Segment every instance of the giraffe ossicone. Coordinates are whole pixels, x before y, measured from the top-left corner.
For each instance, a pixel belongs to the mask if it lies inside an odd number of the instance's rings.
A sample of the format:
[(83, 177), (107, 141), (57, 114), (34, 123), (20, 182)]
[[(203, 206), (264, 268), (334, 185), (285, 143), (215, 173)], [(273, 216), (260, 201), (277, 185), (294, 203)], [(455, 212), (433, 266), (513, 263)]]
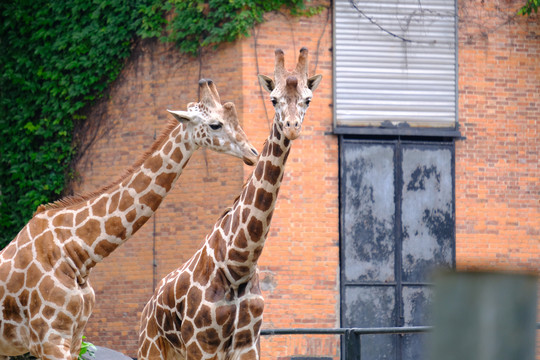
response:
[(183, 265), (162, 279), (144, 309), (141, 318), (138, 359), (176, 359), (255, 360), (260, 358), (259, 335), (264, 307), (264, 302), (259, 285), (257, 262), (263, 250), (291, 146), (291, 141), (299, 136), (302, 122), (313, 93), (321, 80), (320, 74), (308, 78), (307, 49), (302, 48), (296, 69), (289, 72), (284, 69), (284, 53), (280, 50), (276, 50), (275, 80), (263, 75), (258, 76), (262, 86), (269, 92), (276, 111), (271, 131), (252, 173), (232, 207), (219, 218), (201, 248)]
[(189, 103), (187, 111), (171, 111), (174, 117), (162, 134), (145, 154), (122, 176), (116, 181), (91, 194), (66, 198), (51, 204), (40, 206), (33, 217), (10, 244), (0, 252), (0, 359), (30, 352), (38, 358), (50, 360), (78, 358), (83, 331), (94, 305), (94, 292), (88, 281), (90, 270), (133, 235), (151, 217), (174, 184), (196, 149), (203, 147), (242, 158), (246, 164), (254, 164), (258, 154), (247, 138), (239, 123), (233, 103), (221, 105), (215, 84), (207, 79), (199, 83), (202, 99), (197, 103)]

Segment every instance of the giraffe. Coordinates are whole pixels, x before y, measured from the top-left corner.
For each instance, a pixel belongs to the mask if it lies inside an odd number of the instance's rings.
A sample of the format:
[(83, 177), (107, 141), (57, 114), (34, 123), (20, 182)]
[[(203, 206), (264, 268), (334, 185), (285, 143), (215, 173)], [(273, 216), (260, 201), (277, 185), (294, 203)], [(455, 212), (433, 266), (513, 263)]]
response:
[(263, 88), (269, 92), (275, 111), (271, 133), (266, 141), (253, 172), (233, 205), (220, 217), (200, 249), (183, 265), (163, 278), (142, 312), (140, 326), (138, 359), (167, 359), (198, 360), (205, 359), (228, 360), (252, 360), (260, 358), (259, 331), (261, 326), (264, 303), (259, 286), (257, 262), (263, 250), (284, 172), (284, 167), (291, 148), (291, 141), (299, 136), (304, 116), (314, 91), (322, 80), (319, 74), (308, 78), (308, 50), (302, 47), (296, 69), (291, 72), (285, 70), (283, 50), (275, 50), (275, 82), (269, 77), (259, 74), (259, 80)]
[(172, 187), (196, 149), (203, 147), (244, 159), (245, 164), (254, 165), (258, 155), (239, 124), (234, 103), (221, 104), (215, 84), (210, 80), (199, 81), (201, 100), (197, 103), (189, 103), (186, 111), (169, 111), (174, 117), (148, 151), (122, 176), (115, 182), (91, 194), (66, 198), (47, 205), (40, 205), (33, 217), (6, 248), (0, 254), (0, 359), (29, 352), (39, 358), (48, 360), (67, 359), (76, 359), (81, 345), (82, 333), (94, 305), (94, 292), (88, 280), (91, 269), (127, 240), (150, 218)]

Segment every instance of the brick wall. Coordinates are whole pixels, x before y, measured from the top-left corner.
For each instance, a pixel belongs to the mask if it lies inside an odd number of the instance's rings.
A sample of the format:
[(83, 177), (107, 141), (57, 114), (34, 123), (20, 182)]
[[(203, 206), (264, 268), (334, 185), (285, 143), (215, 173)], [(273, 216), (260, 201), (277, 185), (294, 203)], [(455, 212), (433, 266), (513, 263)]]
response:
[[(538, 270), (540, 266), (540, 194), (538, 160), (540, 142), (538, 131), (540, 80), (540, 31), (537, 16), (530, 19), (510, 17), (521, 1), (477, 2), (459, 0), (459, 114), (460, 130), (466, 139), (456, 142), (456, 255), (458, 269), (484, 268), (514, 270)], [(267, 93), (262, 94), (256, 78), (257, 72), (272, 76), (275, 47), (285, 50), (286, 67), (292, 68), (301, 45), (310, 49), (310, 74), (321, 73), (324, 77), (307, 114), (301, 137), (294, 141), (266, 247), (260, 260), (261, 283), (266, 301), (264, 328), (298, 327), (339, 327), (338, 143), (332, 131), (331, 18), (326, 10), (313, 18), (290, 18), (279, 13), (266, 14), (267, 22), (255, 29), (255, 36), (206, 52), (202, 58), (201, 76), (215, 79), (223, 100), (235, 101), (246, 133), (258, 150), (268, 135), (273, 112)], [(136, 356), (137, 324), (142, 307), (153, 291), (153, 283), (191, 256), (223, 209), (231, 204), (251, 170), (232, 157), (200, 151), (194, 155), (174, 189), (151, 220), (127, 243), (94, 269), (91, 280), (96, 290), (97, 304), (86, 332), (89, 341)], [(77, 166), (82, 179), (77, 188), (83, 191), (95, 189), (118, 175), (148, 147), (167, 121), (166, 108), (185, 108), (186, 103), (196, 98), (199, 62), (179, 55), (175, 50), (153, 42), (146, 42), (139, 45), (111, 92), (110, 99), (93, 109), (89, 120), (103, 119), (108, 132), (93, 145)], [(337, 338), (289, 336), (262, 339), (263, 358), (284, 359), (293, 355), (338, 356)], [(154, 247), (157, 267), (152, 267)]]

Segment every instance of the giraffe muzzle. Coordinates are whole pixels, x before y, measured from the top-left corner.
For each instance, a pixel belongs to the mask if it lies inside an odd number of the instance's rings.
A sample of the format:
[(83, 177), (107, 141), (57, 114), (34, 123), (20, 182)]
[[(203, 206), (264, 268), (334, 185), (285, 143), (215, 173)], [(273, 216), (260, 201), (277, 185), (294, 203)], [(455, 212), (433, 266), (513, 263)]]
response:
[(288, 120), (286, 120), (283, 127), (284, 134), (288, 139), (293, 140), (294, 140), (299, 137), (301, 130), (301, 122), (297, 120), (292, 121)]

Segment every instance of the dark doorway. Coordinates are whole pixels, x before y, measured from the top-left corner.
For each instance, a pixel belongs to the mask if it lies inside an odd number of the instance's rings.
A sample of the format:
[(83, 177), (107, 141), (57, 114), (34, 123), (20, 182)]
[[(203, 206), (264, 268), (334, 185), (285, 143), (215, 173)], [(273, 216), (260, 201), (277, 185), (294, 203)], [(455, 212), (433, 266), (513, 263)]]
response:
[[(435, 268), (455, 268), (455, 249), (454, 142), (433, 141), (371, 140), (342, 137), (340, 141), (340, 216), (341, 238), (341, 323), (343, 327), (385, 327), (430, 325), (429, 306), (432, 296), (430, 275)], [(370, 335), (362, 338), (362, 358), (373, 360), (383, 359), (416, 360), (423, 358), (423, 334), (404, 335)]]

